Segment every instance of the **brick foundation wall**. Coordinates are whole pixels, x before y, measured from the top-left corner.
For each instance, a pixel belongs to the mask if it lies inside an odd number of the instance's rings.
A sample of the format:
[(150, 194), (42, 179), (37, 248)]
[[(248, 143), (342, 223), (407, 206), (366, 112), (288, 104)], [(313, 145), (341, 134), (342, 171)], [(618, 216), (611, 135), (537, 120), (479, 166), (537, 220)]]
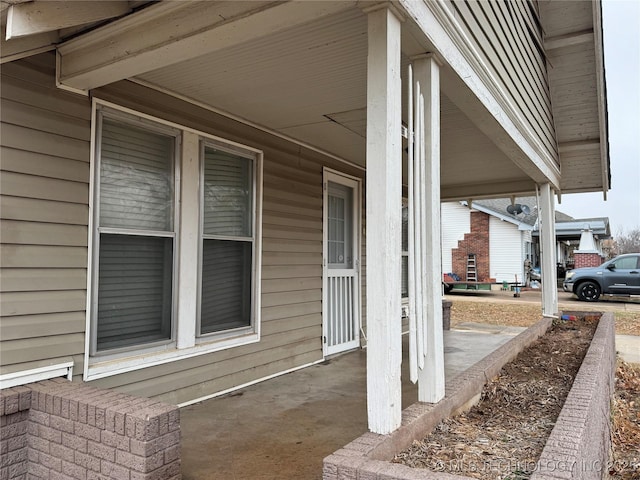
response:
[(28, 438), (27, 434), (29, 410), (31, 405), (31, 393), (29, 389), (24, 387), (14, 387), (10, 392), (0, 389), (0, 479), (17, 479), (26, 478), (28, 455)]
[(462, 281), (466, 281), (467, 260), (467, 256), (471, 254), (476, 254), (476, 260), (477, 278), (478, 282), (491, 282), (494, 280), (490, 278), (490, 258), (489, 249), (490, 241), (489, 228), (490, 222), (489, 215), (482, 212), (472, 211), (470, 214), (470, 233), (465, 234), (463, 239), (458, 242), (457, 248), (452, 249), (452, 265), (453, 273), (459, 275)]
[(597, 253), (582, 253), (574, 251), (574, 268), (591, 267), (597, 267), (603, 263), (603, 258)]
[(137, 397), (69, 382), (63, 379), (54, 379), (0, 391), (0, 432), (2, 459), (0, 466), (0, 478), (10, 480), (18, 479), (103, 480), (111, 479), (126, 480), (181, 480), (179, 411), (177, 407), (161, 403), (151, 399)]

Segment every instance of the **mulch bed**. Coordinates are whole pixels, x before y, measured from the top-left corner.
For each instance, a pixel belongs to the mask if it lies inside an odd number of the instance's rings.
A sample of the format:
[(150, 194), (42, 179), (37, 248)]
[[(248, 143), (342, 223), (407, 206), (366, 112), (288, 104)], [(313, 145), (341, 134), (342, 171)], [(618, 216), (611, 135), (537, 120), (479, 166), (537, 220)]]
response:
[(456, 417), (447, 419), (440, 423), (429, 436), (420, 441), (415, 441), (411, 447), (397, 455), (393, 461), (407, 466), (457, 474), (482, 479), (502, 479), (519, 480), (529, 478), (533, 471), (588, 348), (598, 323), (598, 317), (586, 316), (564, 322), (556, 322), (546, 334), (527, 348), (513, 361), (503, 367), (499, 375), (484, 387), (480, 402), (469, 411)]

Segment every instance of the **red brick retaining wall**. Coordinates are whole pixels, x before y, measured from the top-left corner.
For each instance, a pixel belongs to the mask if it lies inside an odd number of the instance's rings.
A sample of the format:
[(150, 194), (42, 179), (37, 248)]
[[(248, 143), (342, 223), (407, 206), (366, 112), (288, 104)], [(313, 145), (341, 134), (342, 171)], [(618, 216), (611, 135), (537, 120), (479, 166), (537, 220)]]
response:
[(69, 382), (63, 379), (54, 379), (0, 391), (0, 479), (16, 479), (105, 480), (109, 479), (128, 480), (180, 480), (180, 429), (178, 408), (149, 399), (137, 397)]
[[(391, 463), (390, 459), (410, 445), (413, 439), (423, 438), (443, 419), (469, 408), (487, 380), (496, 376), (502, 367), (533, 341), (546, 332), (551, 323), (550, 319), (543, 319), (458, 376), (447, 386), (445, 398), (437, 404), (415, 403), (403, 411), (401, 427), (390, 435), (365, 434), (324, 459), (323, 480), (363, 479), (372, 480), (472, 480), (468, 477), (412, 468), (404, 465)], [(610, 401), (614, 383), (615, 368), (614, 321), (611, 312), (602, 316), (597, 330), (553, 431), (541, 456), (537, 472), (531, 480), (567, 478), (583, 479), (602, 478), (609, 456), (609, 425)], [(561, 470), (566, 464), (573, 467)]]

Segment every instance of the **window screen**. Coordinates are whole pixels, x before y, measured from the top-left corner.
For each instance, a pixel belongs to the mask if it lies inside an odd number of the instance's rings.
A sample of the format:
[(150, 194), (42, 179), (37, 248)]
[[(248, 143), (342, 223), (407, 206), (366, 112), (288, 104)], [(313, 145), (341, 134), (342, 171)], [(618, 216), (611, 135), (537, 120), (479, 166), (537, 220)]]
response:
[(174, 137), (103, 117), (100, 144), (98, 246), (97, 304), (95, 336), (95, 349), (99, 352), (171, 339), (174, 241)]
[(352, 223), (353, 209), (352, 188), (337, 183), (329, 182), (328, 207), (328, 267), (338, 269), (344, 268), (349, 269), (353, 268), (353, 240)]
[(100, 240), (97, 345), (98, 351), (141, 344), (170, 338), (173, 242), (171, 238), (102, 234)]
[(174, 150), (172, 137), (145, 130), (106, 119), (103, 121), (102, 134), (100, 173), (100, 227), (109, 227), (163, 231), (173, 230), (173, 156)]
[(206, 144), (204, 148), (203, 169), (203, 224), (200, 323), (200, 335), (251, 326), (252, 296), (253, 238), (253, 160)]

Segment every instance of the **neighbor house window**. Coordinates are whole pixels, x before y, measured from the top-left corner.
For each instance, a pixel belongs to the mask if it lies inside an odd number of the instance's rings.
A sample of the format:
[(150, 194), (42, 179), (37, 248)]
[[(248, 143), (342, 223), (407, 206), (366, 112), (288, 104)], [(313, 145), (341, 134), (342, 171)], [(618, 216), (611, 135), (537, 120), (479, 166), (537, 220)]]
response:
[(259, 241), (261, 155), (259, 151), (153, 118), (97, 104), (96, 110), (95, 161), (92, 204), (94, 212), (92, 236), (91, 308), (89, 312), (90, 344), (85, 375), (89, 379), (231, 347), (259, 341)]

